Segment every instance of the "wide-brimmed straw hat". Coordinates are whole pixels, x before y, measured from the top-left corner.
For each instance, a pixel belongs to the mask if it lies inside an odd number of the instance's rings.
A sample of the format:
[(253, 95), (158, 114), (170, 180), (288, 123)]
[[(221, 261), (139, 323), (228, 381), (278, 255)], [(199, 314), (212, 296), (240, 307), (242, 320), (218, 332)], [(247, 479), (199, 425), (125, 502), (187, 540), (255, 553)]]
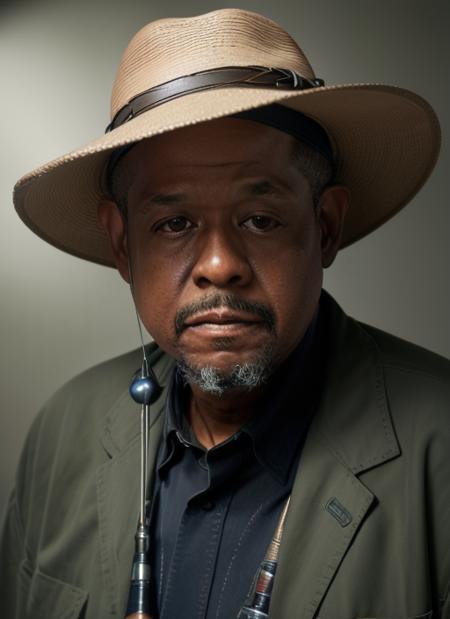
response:
[(106, 134), (88, 144), (33, 171), (17, 182), (14, 193), (15, 206), (21, 218), (33, 231), (50, 243), (74, 255), (102, 264), (113, 265), (109, 241), (97, 218), (97, 205), (106, 195), (105, 170), (114, 149), (172, 130), (272, 104), (279, 104), (300, 112), (317, 122), (327, 132), (334, 154), (336, 179), (351, 190), (351, 205), (346, 220), (342, 246), (348, 245), (378, 227), (406, 204), (422, 186), (435, 164), (440, 144), (439, 123), (430, 105), (418, 95), (401, 88), (379, 84), (325, 85), (315, 75), (305, 55), (288, 33), (276, 23), (258, 14), (236, 9), (224, 9), (196, 17), (158, 20), (145, 26), (133, 37), (122, 58), (113, 88), (111, 104), (111, 124)]

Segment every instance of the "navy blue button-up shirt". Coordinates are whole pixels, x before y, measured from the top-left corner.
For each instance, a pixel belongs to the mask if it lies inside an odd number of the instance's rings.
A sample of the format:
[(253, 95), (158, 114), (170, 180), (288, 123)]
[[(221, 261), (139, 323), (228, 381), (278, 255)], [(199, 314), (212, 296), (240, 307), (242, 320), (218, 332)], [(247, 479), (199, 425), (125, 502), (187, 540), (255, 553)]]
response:
[(233, 619), (249, 595), (256, 573), (274, 533), (284, 504), (291, 491), (302, 446), (316, 401), (317, 356), (314, 352), (316, 331), (314, 320), (301, 343), (271, 378), (264, 403), (257, 416), (224, 442), (208, 450), (198, 443), (184, 415), (185, 403), (189, 390), (175, 370), (169, 392), (163, 441), (158, 456), (152, 522), (152, 559), (157, 615), (159, 619)]

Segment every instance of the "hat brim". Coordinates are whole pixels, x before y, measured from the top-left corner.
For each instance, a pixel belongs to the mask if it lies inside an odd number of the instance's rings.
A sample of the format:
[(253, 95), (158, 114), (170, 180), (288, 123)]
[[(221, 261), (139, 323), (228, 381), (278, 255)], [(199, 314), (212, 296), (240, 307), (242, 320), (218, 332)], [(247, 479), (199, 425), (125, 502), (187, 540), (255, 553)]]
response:
[(378, 227), (400, 210), (419, 190), (433, 169), (439, 152), (440, 142), (439, 122), (431, 106), (418, 95), (398, 87), (375, 84), (355, 84), (317, 88), (300, 92), (242, 88), (223, 88), (189, 94), (145, 112), (98, 139), (33, 171), (19, 180), (14, 189), (14, 203), (20, 218), (40, 237), (66, 252), (103, 265), (114, 266), (109, 240), (97, 217), (97, 205), (105, 195), (104, 170), (113, 149), (183, 127), (219, 118), (273, 103), (279, 103), (301, 112), (317, 121), (328, 133), (335, 151), (337, 180), (351, 190), (351, 203), (346, 219), (341, 247), (351, 244)]

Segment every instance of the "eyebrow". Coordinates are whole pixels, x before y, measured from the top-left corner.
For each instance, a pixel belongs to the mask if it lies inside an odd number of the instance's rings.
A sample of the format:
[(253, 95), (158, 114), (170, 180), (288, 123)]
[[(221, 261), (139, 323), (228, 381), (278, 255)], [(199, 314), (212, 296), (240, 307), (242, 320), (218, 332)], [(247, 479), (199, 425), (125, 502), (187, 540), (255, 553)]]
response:
[(166, 193), (168, 194), (160, 193), (156, 193), (146, 198), (145, 203), (166, 204), (176, 204), (184, 202), (188, 199), (187, 195), (182, 193)]
[[(151, 204), (164, 205), (175, 205), (185, 203), (190, 200), (188, 194), (180, 192), (178, 193), (156, 193), (147, 197), (143, 203), (143, 207)], [(266, 179), (264, 179), (259, 181), (246, 183), (244, 188), (247, 193), (252, 196), (261, 196), (281, 193), (280, 187)]]
[(279, 192), (279, 190), (273, 183), (268, 180), (263, 180), (256, 182), (254, 182), (248, 185), (248, 189), (250, 194), (259, 196), (264, 195), (271, 194)]

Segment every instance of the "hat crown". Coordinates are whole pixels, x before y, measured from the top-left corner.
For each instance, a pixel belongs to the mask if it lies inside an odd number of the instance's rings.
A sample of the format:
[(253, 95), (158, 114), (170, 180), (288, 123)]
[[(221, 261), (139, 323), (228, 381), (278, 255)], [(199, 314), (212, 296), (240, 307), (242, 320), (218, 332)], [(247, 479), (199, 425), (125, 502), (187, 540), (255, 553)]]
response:
[(237, 66), (262, 66), (289, 69), (309, 79), (314, 78), (314, 73), (307, 59), (297, 44), (283, 28), (268, 18), (253, 12), (236, 9), (222, 9), (195, 17), (162, 19), (150, 23), (137, 32), (128, 45), (120, 62), (111, 97), (111, 118), (135, 96), (153, 87), (173, 79), (201, 71), (222, 67)]

